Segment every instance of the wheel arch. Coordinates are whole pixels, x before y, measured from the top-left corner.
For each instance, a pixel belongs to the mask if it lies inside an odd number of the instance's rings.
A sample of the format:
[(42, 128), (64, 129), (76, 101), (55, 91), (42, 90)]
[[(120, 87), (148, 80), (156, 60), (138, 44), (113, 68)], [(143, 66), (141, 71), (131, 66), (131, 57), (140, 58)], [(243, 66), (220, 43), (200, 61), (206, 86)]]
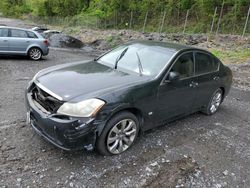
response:
[(218, 88), (222, 90), (222, 102), (224, 100), (225, 96), (225, 87), (222, 86)]
[(123, 109), (125, 110), (123, 111), (128, 111), (135, 115), (137, 118), (139, 122), (139, 130), (140, 130), (143, 123), (143, 119), (144, 121), (142, 111), (137, 108), (133, 107), (130, 108)]
[(44, 55), (43, 52), (43, 51), (40, 46), (36, 45), (32, 45), (28, 47), (26, 53), (28, 55), (29, 55), (29, 51), (33, 48), (37, 48), (41, 51), (42, 55)]
[(97, 131), (97, 136), (100, 136), (102, 132), (104, 129), (104, 128), (108, 121), (109, 121), (116, 115), (122, 112), (125, 112), (126, 111), (131, 113), (136, 116), (139, 122), (139, 134), (141, 131), (141, 127), (144, 121), (143, 114), (141, 110), (135, 107), (131, 107), (127, 106), (127, 107), (120, 108), (116, 110), (109, 116), (108, 117), (105, 122), (102, 126), (98, 126)]

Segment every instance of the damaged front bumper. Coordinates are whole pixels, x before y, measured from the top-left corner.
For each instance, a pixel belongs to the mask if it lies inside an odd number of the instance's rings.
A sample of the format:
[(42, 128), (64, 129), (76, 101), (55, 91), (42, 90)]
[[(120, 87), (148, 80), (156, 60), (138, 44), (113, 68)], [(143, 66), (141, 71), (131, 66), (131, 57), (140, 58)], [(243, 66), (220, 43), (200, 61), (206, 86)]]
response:
[(82, 149), (93, 150), (95, 145), (96, 139), (96, 132), (98, 124), (96, 123), (94, 118), (78, 118), (80, 119), (65, 116), (61, 116), (56, 114), (47, 114), (32, 98), (32, 93), (26, 93), (26, 97), (27, 117), (28, 121), (37, 133), (56, 146), (64, 150), (80, 150)]

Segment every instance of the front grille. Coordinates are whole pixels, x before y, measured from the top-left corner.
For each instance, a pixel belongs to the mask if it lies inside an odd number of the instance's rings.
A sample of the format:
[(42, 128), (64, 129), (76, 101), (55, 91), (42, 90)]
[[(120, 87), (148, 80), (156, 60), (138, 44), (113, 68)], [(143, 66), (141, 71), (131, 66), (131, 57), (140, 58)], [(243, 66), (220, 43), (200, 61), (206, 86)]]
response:
[(33, 100), (34, 100), (39, 104), (47, 111), (51, 113), (55, 113), (59, 108), (62, 104), (62, 102), (49, 94), (37, 86), (35, 86), (32, 90), (32, 96)]

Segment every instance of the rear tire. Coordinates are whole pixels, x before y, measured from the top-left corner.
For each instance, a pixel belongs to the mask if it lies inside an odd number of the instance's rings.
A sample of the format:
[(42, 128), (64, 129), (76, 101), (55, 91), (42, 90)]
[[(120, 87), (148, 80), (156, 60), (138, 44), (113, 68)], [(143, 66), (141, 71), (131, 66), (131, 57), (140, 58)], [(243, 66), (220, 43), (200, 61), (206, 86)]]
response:
[(29, 48), (28, 54), (29, 58), (36, 61), (41, 59), (42, 57), (42, 53), (41, 49), (37, 48), (38, 47), (34, 47), (30, 49)]
[(222, 103), (223, 97), (223, 93), (222, 89), (218, 88), (212, 95), (208, 104), (206, 107), (207, 108), (202, 111), (202, 112), (206, 114), (207, 115), (211, 115), (217, 112), (221, 103)]
[(136, 116), (129, 112), (125, 111), (117, 114), (109, 120), (101, 134), (97, 139), (96, 148), (99, 153), (103, 155), (117, 155), (122, 153), (131, 147), (135, 141), (138, 135), (139, 129), (139, 122)]

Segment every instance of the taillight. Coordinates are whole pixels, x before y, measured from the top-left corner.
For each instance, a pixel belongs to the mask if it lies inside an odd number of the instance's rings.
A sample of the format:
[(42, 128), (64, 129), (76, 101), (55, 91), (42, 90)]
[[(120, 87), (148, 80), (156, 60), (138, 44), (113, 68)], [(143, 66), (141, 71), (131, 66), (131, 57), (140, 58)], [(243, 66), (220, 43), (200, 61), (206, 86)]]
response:
[(44, 41), (44, 44), (48, 46), (49, 44), (49, 42), (46, 38)]

